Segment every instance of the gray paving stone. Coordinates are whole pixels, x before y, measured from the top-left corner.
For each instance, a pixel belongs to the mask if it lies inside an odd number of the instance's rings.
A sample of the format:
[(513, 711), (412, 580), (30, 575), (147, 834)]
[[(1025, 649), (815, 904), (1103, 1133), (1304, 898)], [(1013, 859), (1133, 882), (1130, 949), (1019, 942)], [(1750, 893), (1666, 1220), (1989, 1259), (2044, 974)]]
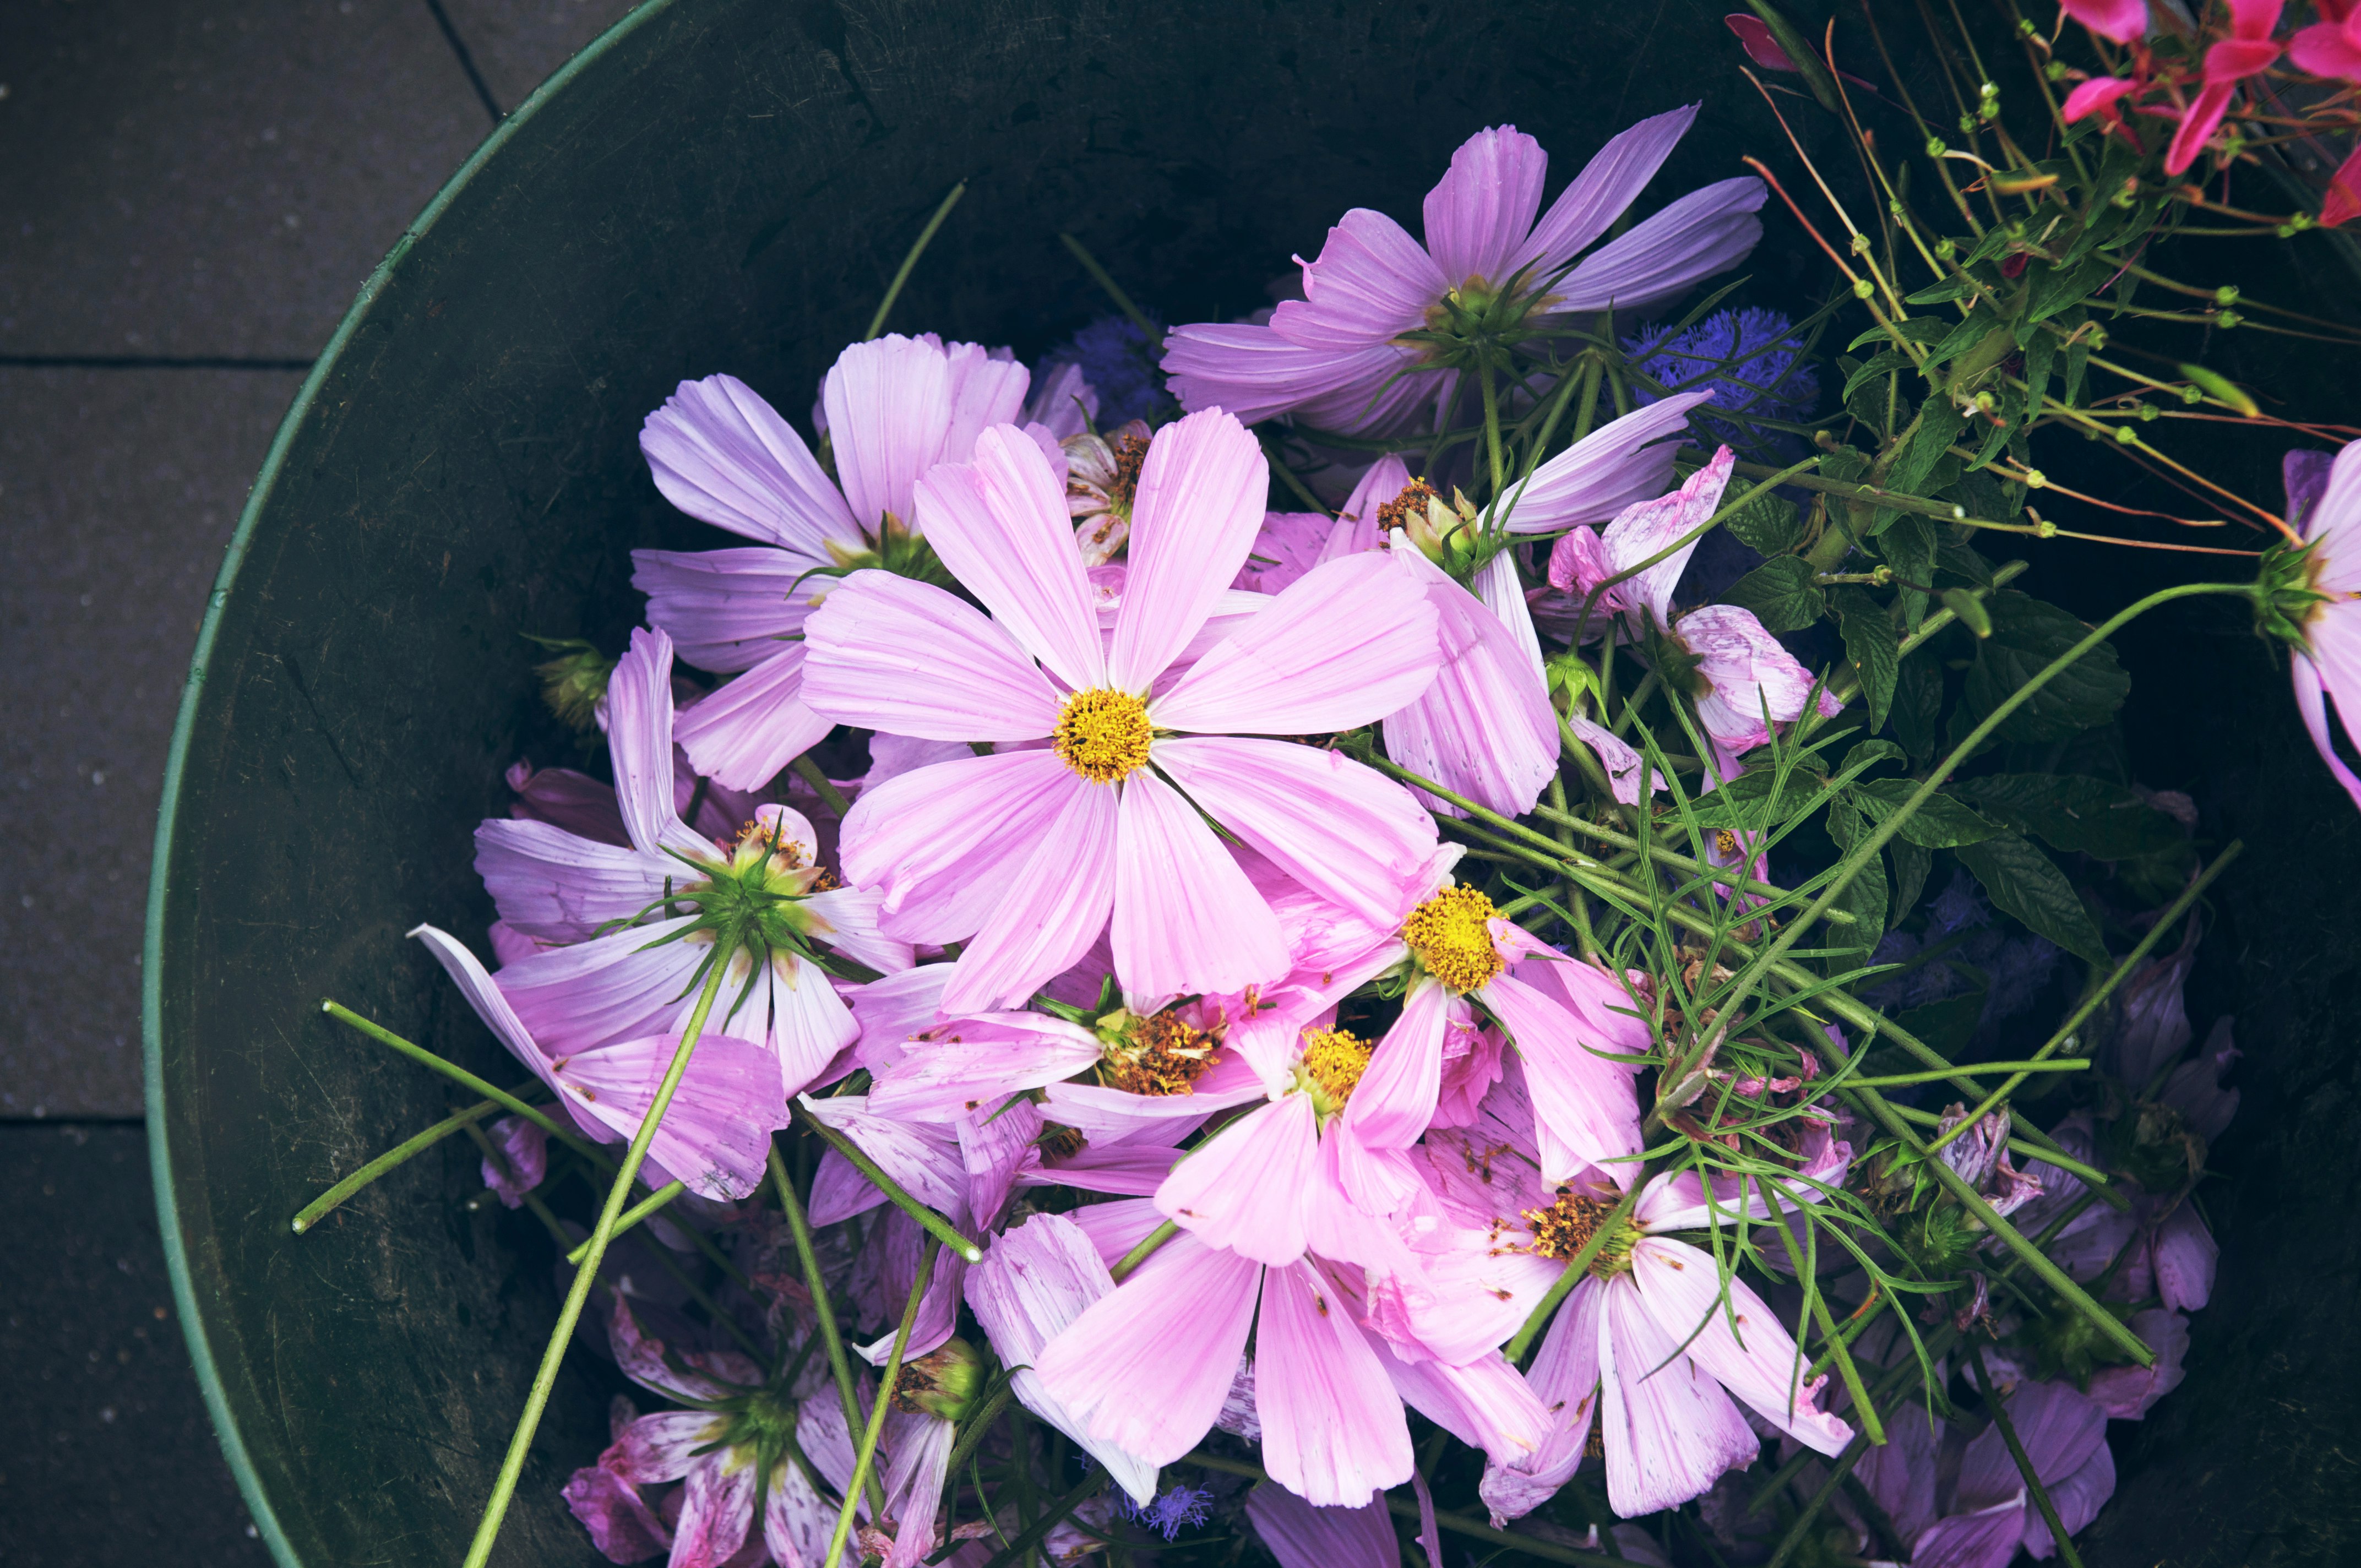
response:
[(632, 0), (444, 0), (445, 9), (490, 92), (503, 112), (515, 110), (546, 77), (632, 7)]
[(310, 356), (318, 351), (370, 270), (427, 200), (489, 130), (488, 118), (423, 0), (10, 0), (0, 33), (0, 355)]
[(82, 1568), (94, 1564), (204, 1564), (208, 1568), (264, 1568), (269, 1561), (211, 1431), (173, 1308), (148, 1187), (144, 1130), (137, 1126), (0, 1126), (0, 1181), (9, 1194), (10, 1286), (0, 1313), (0, 1555), (14, 1568)]
[(199, 619), (244, 497), (301, 378), (285, 372), (0, 369), (0, 662), (17, 684), (0, 736), (0, 942), (12, 961), (0, 968), (0, 1118), (140, 1114), (139, 960), (148, 872), (165, 751)]

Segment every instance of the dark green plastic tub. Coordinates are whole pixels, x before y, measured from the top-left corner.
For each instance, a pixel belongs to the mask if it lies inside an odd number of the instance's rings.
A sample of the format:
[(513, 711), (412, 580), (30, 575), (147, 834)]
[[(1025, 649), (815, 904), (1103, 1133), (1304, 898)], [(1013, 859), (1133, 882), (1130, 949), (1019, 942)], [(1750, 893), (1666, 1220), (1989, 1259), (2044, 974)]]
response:
[[(287, 1568), (457, 1562), (555, 1311), (546, 1253), (500, 1212), (467, 1212), (475, 1155), (457, 1139), (368, 1190), (311, 1235), (291, 1235), (289, 1217), (341, 1173), (448, 1110), (445, 1086), (320, 1016), (327, 994), (506, 1081), (515, 1076), (403, 930), (427, 918), (479, 938), (490, 913), (469, 867), (472, 825), (505, 806), (500, 771), (523, 751), (554, 763), (521, 632), (618, 639), (635, 614), (625, 549), (695, 539), (658, 501), (635, 448), (638, 422), (682, 378), (730, 370), (801, 418), (820, 370), (859, 332), (925, 216), (957, 180), (973, 182), (895, 313), (895, 324), (1039, 350), (1105, 307), (1055, 240), (1073, 230), (1138, 294), (1180, 321), (1243, 310), (1349, 205), (1411, 214), (1461, 138), (1486, 123), (1516, 122), (1557, 154), (1561, 181), (1609, 131), (1709, 90), (1708, 107), (1659, 189), (1730, 176), (1741, 150), (1780, 151), (1776, 130), (1737, 77), (1720, 5), (1085, 3), (1082, 0), (657, 0), (616, 27), (509, 118), (420, 217), (363, 290), (278, 433), (210, 600), (170, 752), (147, 935), (145, 1041), (155, 1181), (182, 1319), (216, 1426), (264, 1540)], [(2351, 888), (2361, 874), (2355, 815), (2319, 774), (2260, 649), (2234, 627), (2189, 619), (2129, 639), (2147, 673), (2136, 719), (2148, 783), (2198, 793), (2213, 836), (2248, 838), (2200, 981), (2200, 1015), (2237, 998), (2249, 1095), (2210, 1202), (2225, 1244), (2220, 1295), (2197, 1324), (2191, 1380), (2129, 1447), (2121, 1494), (2093, 1535), (2095, 1559), (2123, 1564), (2351, 1561), (2360, 1549), (2361, 1419), (2356, 1417), (2356, 1030)], [(514, 1564), (595, 1562), (556, 1490), (605, 1441), (604, 1383), (579, 1366), (560, 1382), (497, 1560)], [(1780, 217), (1751, 269), (1771, 299), (1802, 296), (1820, 264)], [(2287, 368), (2222, 364), (2268, 385)]]

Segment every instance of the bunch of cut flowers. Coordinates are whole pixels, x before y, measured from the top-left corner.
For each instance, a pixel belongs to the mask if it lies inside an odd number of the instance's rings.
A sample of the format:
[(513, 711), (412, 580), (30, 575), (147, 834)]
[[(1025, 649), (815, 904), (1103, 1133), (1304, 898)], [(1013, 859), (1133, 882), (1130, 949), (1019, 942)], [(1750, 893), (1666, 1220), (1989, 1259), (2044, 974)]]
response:
[[(1731, 306), (1777, 173), (1646, 195), (1697, 111), (1675, 106), (1613, 136), (1554, 193), (1543, 148), (1510, 126), (1470, 136), (1426, 198), (1418, 232), (1368, 209), (1344, 214), (1275, 310), (1164, 329), (1069, 236), (1066, 246), (1122, 307), (1030, 367), (1002, 348), (871, 330), (828, 369), (805, 430), (730, 375), (682, 383), (641, 434), (653, 483), (675, 508), (743, 543), (632, 556), (647, 623), (613, 652), (571, 641), (544, 667), (552, 708), (588, 736), (588, 770), (516, 764), (510, 814), (478, 829), (474, 864), (500, 915), (482, 949), (430, 924), (412, 931), (526, 1076), (505, 1090), (330, 1002), (326, 1011), (480, 1096), (324, 1193), (296, 1229), (446, 1135), (474, 1140), (489, 1191), (552, 1238), (563, 1303), (468, 1563), (487, 1562), (568, 1349), (619, 1373), (609, 1446), (582, 1453), (563, 1498), (607, 1559), (681, 1568), (1264, 1561), (1317, 1568), (1492, 1561), (1966, 1565), (2064, 1557), (2115, 1486), (2107, 1432), (2171, 1392), (2214, 1275), (2206, 1153), (2236, 1110), (2229, 1018), (2197, 1041), (2183, 996), (2231, 844), (2208, 839), (2196, 801), (2136, 781), (2115, 719), (2131, 686), (2108, 637), (2135, 615), (2196, 594), (2242, 598), (2290, 653), (2301, 711), (2348, 790), (2324, 698), (2361, 693), (2341, 534), (2361, 520), (2361, 455), (2195, 363), (2165, 379), (2103, 352), (2142, 316), (2125, 280), (2187, 292), (2152, 249), (2216, 199), (2168, 182), (2199, 155), (2252, 159), (2213, 108), (2140, 121), (2191, 46), (2144, 38), (2121, 6), (2068, 4), (2107, 39), (2068, 106), (2048, 96), (2072, 38), (2019, 30), (2040, 115), (2013, 137), (1993, 87), (1960, 82), (1964, 163), (1902, 93), (1842, 71), (1767, 5), (1732, 21), (1766, 96), (1917, 122), (1931, 217), (1858, 137), (1886, 206), (1840, 244), (1785, 203), (1839, 274), (1817, 310)], [(2070, 532), (2026, 503), (2043, 489), (2118, 524), (2132, 515), (2032, 466), (2051, 432), (2174, 481), (2262, 536), (2239, 579), (2177, 584), (2094, 626), (2009, 586), (2026, 565), (1986, 552)], [(2208, 414), (2289, 447), (2284, 510), (2230, 494), (2146, 436), (2158, 412)]]

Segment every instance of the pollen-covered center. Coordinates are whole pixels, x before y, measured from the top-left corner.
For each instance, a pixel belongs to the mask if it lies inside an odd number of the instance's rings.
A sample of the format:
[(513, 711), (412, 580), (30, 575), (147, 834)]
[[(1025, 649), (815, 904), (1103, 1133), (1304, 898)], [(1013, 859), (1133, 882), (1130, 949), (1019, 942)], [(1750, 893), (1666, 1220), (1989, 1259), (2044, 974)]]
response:
[(1100, 1070), (1102, 1081), (1109, 1087), (1145, 1096), (1185, 1095), (1192, 1092), (1194, 1082), (1221, 1059), (1215, 1041), (1168, 1010), (1136, 1024), (1121, 1045), (1109, 1047)]
[(1488, 923), (1498, 916), (1497, 908), (1480, 890), (1456, 883), (1439, 892), (1414, 908), (1404, 926), (1402, 938), (1426, 969), (1452, 991), (1462, 993), (1480, 988), (1501, 972), (1505, 966), (1495, 949)]
[(1151, 446), (1150, 437), (1135, 433), (1121, 436), (1114, 447), (1115, 473), (1106, 488), (1111, 508), (1127, 520), (1131, 514), (1140, 474)]
[[(1533, 1238), (1530, 1251), (1535, 1255), (1564, 1261), (1574, 1259), (1612, 1216), (1615, 1205), (1559, 1188), (1555, 1203), (1546, 1209), (1522, 1211), (1521, 1217), (1531, 1228)], [(1610, 1235), (1594, 1255), (1589, 1271), (1603, 1276), (1629, 1268), (1631, 1245), (1638, 1234), (1628, 1220), (1618, 1223), (1618, 1234)]]
[(1301, 1070), (1323, 1101), (1322, 1111), (1331, 1114), (1344, 1107), (1367, 1068), (1374, 1047), (1346, 1029), (1310, 1029), (1301, 1035)]
[(1074, 773), (1094, 784), (1114, 784), (1147, 763), (1153, 733), (1144, 700), (1114, 688), (1096, 688), (1070, 694), (1062, 700), (1060, 717), (1051, 738), (1053, 751)]
[(1424, 520), (1428, 502), (1435, 498), (1435, 491), (1425, 481), (1413, 479), (1392, 499), (1380, 505), (1376, 518), (1380, 531), (1410, 527), (1413, 520)]

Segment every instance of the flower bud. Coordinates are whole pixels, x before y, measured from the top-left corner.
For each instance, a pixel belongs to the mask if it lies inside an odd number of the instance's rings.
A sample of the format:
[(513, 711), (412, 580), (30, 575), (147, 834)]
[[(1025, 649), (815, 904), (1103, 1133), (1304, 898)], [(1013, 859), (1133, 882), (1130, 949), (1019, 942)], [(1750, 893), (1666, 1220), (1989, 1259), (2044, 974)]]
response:
[(930, 1414), (954, 1422), (965, 1418), (987, 1383), (985, 1362), (980, 1351), (955, 1336), (934, 1352), (904, 1365), (892, 1398), (895, 1405), (907, 1412)]
[(601, 652), (594, 644), (580, 639), (535, 638), (532, 640), (555, 652), (555, 656), (535, 666), (534, 673), (543, 679), (544, 701), (558, 719), (578, 731), (588, 732), (598, 728), (598, 714), (617, 660)]

